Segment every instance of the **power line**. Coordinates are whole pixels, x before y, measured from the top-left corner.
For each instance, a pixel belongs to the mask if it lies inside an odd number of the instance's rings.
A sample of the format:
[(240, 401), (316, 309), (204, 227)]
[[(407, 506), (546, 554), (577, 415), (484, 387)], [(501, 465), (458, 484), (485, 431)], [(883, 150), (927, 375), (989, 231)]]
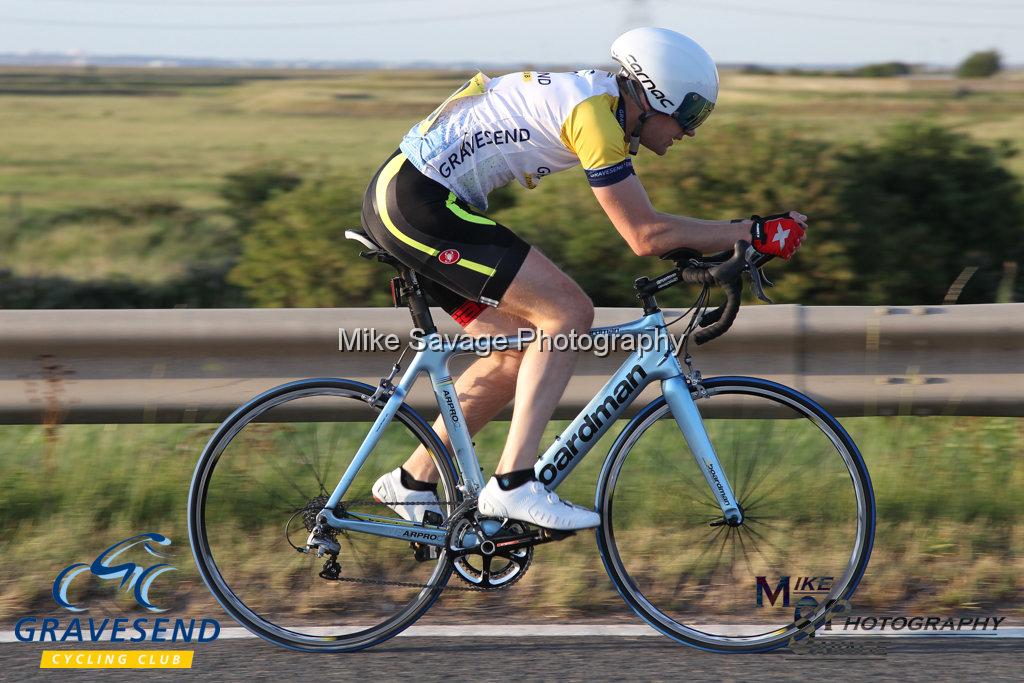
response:
[[(511, 15), (534, 11), (554, 11), (608, 2), (608, 0), (591, 1), (480, 12), (470, 12), (440, 17), (416, 17), (373, 20), (337, 21), (227, 23), (210, 24), (113, 22), (26, 18), (22, 17), (0, 17), (0, 21), (10, 24), (24, 25), (169, 30), (220, 30), (313, 29), (317, 28), (415, 24), (474, 20), (482, 17)], [(994, 24), (936, 21), (826, 14), (811, 12), (781, 10), (716, 2), (702, 4), (702, 10), (718, 10), (748, 14), (769, 15), (856, 23), (906, 25), (919, 27), (995, 29), (1024, 29), (1024, 25), (1000, 23)], [(249, 6), (284, 7), (279, 0), (240, 0), (236, 3), (222, 0), (175, 0), (176, 5), (193, 6), (245, 7)], [(366, 4), (364, 0), (291, 0), (286, 6), (313, 6), (343, 8)], [(893, 5), (949, 6), (964, 7), (957, 3), (947, 3), (930, 0), (862, 0), (869, 3)], [(95, 4), (145, 6), (135, 0), (90, 0)], [(986, 7), (1024, 9), (1024, 6), (972, 3), (971, 8)], [(413, 3), (423, 0), (374, 0), (374, 4)], [(82, 4), (82, 0), (34, 0), (40, 2)]]
[[(289, 8), (297, 6), (342, 7), (366, 4), (364, 0), (288, 0), (286, 4), (279, 0), (166, 0), (162, 9), (172, 9), (177, 6), (188, 7), (259, 7)], [(1024, 4), (1012, 3), (972, 2), (968, 5), (958, 1), (922, 0), (860, 0), (864, 2), (877, 4), (931, 7), (941, 6), (968, 9), (985, 8), (1024, 11)], [(72, 4), (80, 6), (89, 4), (104, 5), (125, 5), (152, 8), (152, 4), (142, 0), (34, 0), (34, 3), (53, 3)], [(374, 4), (387, 4), (421, 2), (423, 0), (375, 0)], [(849, 0), (835, 0), (846, 4)]]
[[(874, 16), (870, 17), (842, 15), (831, 15), (799, 11), (775, 10), (768, 10), (757, 7), (716, 2), (703, 4), (702, 8), (707, 11), (723, 10), (729, 12), (740, 12), (747, 14), (770, 15), (857, 23), (905, 25), (920, 27), (933, 27), (963, 29), (1024, 29), (1024, 25), (1003, 23), (997, 24), (987, 24), (964, 22), (942, 22), (922, 20), (907, 20)], [(678, 2), (672, 1), (677, 7)], [(670, 0), (660, 0), (665, 2)]]
[[(891, 6), (919, 6), (932, 8), (937, 6), (946, 7), (953, 7), (961, 9), (973, 10), (979, 8), (1024, 11), (1024, 4), (1017, 3), (1011, 4), (1005, 4), (986, 2), (972, 2), (969, 4), (962, 2), (945, 2), (937, 0), (859, 0), (859, 2), (864, 2), (876, 4), (883, 4)], [(833, 1), (846, 2), (846, 0), (831, 0)]]
[[(858, 0), (862, 3), (881, 4), (891, 7), (898, 6), (916, 7), (917, 6), (930, 8), (941, 7), (949, 7), (972, 11), (980, 8), (987, 9), (1010, 10), (1024, 11), (1024, 4), (1004, 4), (984, 2), (972, 2), (968, 5), (962, 2), (944, 2), (936, 0)], [(848, 4), (847, 0), (825, 0), (844, 4)]]
[(483, 17), (517, 15), (533, 12), (552, 12), (605, 3), (609, 0), (590, 0), (578, 2), (572, 2), (555, 5), (551, 4), (485, 12), (463, 13), (458, 15), (398, 18), (356, 21), (324, 20), (309, 22), (234, 23), (202, 24), (164, 23), (104, 22), (44, 19), (0, 16), (0, 22), (21, 25), (60, 26), (80, 28), (114, 28), (168, 30), (269, 30), (296, 29), (337, 28), (414, 24), (430, 24), (472, 20), (476, 21)]

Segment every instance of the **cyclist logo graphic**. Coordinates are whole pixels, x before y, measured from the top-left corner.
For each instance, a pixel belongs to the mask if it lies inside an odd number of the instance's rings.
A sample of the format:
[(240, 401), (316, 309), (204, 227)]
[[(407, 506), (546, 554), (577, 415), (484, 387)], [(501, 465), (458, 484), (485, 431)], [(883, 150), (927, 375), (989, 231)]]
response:
[(438, 258), (441, 263), (448, 265), (452, 265), (458, 262), (461, 258), (460, 251), (453, 249), (447, 249), (439, 253)]
[(91, 564), (75, 563), (62, 570), (57, 576), (53, 584), (52, 595), (57, 604), (66, 609), (75, 612), (85, 611), (85, 607), (79, 607), (69, 601), (67, 593), (71, 583), (78, 575), (87, 570), (92, 574), (104, 580), (120, 579), (119, 589), (133, 589), (135, 600), (141, 606), (152, 612), (165, 612), (149, 602), (148, 593), (154, 580), (163, 573), (177, 569), (166, 562), (144, 567), (132, 562), (112, 563), (123, 553), (140, 544), (147, 553), (159, 558), (167, 557), (156, 551), (153, 545), (170, 546), (172, 540), (160, 534), (150, 532), (137, 535), (118, 542), (100, 553)]

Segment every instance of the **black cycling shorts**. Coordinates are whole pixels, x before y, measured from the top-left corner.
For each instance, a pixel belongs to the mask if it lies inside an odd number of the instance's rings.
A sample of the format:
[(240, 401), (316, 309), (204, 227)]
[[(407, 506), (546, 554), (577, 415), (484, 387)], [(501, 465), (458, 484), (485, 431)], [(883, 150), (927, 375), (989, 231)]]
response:
[(487, 305), (497, 306), (528, 254), (531, 246), (507, 228), (478, 213), (442, 185), (419, 172), (399, 150), (376, 173), (365, 194), (362, 212), (362, 225), (373, 239), (405, 265), (420, 274), (422, 287), (432, 301), (440, 306), (462, 325), (469, 324)]

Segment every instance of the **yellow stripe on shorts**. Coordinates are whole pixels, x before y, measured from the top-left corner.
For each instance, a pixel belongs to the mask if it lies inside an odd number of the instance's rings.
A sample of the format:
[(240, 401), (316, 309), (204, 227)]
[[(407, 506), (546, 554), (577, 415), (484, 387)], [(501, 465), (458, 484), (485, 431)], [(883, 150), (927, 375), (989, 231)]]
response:
[[(378, 212), (385, 226), (397, 239), (419, 251), (435, 257), (441, 252), (408, 236), (401, 232), (390, 217), (387, 210), (387, 187), (407, 158), (403, 153), (399, 153), (385, 165), (378, 178), (375, 188), (375, 196)], [(494, 268), (462, 258), (455, 265), (492, 277), (497, 273)], [(474, 215), (473, 218), (482, 218)]]

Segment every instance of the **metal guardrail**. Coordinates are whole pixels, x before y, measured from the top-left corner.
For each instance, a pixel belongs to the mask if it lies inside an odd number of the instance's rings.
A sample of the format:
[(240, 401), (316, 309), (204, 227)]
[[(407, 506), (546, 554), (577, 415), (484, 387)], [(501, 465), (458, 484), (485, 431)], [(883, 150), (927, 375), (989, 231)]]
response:
[[(254, 394), (281, 383), (306, 376), (349, 377), (374, 385), (398, 355), (392, 352), (340, 353), (339, 327), (350, 333), (365, 327), (407, 338), (410, 324), (406, 310), (354, 308), (350, 309), (127, 310), (0, 311), (0, 423), (216, 422)], [(1024, 415), (1024, 303), (938, 307), (807, 307), (795, 305), (746, 306), (732, 330), (721, 339), (691, 351), (703, 375), (736, 374), (764, 376), (792, 386), (814, 397), (838, 416), (899, 414)], [(624, 354), (602, 358), (583, 353), (575, 376), (563, 397), (555, 417), (572, 417), (600, 387)], [(416, 386), (408, 402), (432, 417), (436, 410), (427, 380)], [(640, 317), (638, 309), (598, 309), (596, 325), (608, 325)], [(462, 331), (438, 309), (434, 313), (441, 331), (453, 334)], [(474, 359), (464, 355), (452, 363), (456, 373)], [(645, 398), (655, 397), (657, 387), (650, 387)], [(647, 403), (643, 396), (633, 408)]]

